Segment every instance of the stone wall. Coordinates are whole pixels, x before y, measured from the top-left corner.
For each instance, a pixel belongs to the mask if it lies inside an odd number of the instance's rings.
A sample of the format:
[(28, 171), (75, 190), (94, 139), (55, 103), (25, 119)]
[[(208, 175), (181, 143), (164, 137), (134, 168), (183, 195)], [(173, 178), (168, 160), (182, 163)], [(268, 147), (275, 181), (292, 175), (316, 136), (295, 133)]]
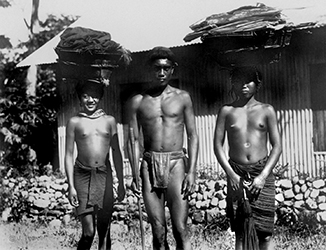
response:
[[(67, 196), (68, 185), (65, 178), (56, 178), (53, 176), (43, 176), (31, 179), (17, 178), (3, 179), (0, 187), (1, 191), (3, 205), (2, 220), (7, 221), (13, 218), (21, 218), (25, 217), (36, 220), (41, 219), (49, 221), (53, 220), (68, 223), (74, 215), (74, 209), (69, 203)], [(299, 220), (301, 214), (308, 214), (314, 217), (318, 222), (322, 224), (326, 223), (326, 187), (325, 180), (308, 178), (304, 179), (295, 177), (291, 180), (285, 179), (276, 180), (276, 194), (275, 201), (277, 208), (275, 215), (275, 221), (284, 216), (291, 215), (295, 220)], [(189, 216), (189, 223), (208, 223), (212, 221), (217, 217), (225, 217), (226, 211), (226, 180), (198, 180), (195, 191), (189, 198), (190, 211)], [(115, 210), (113, 216), (113, 220), (126, 221), (139, 217), (137, 199), (130, 190), (127, 190), (124, 201), (114, 206)], [(146, 222), (146, 212), (142, 203), (142, 212)], [(115, 188), (118, 182), (115, 178), (114, 182)], [(128, 179), (124, 182), (127, 184), (132, 180)]]
[[(325, 224), (326, 222), (326, 189), (325, 180), (308, 178), (304, 179), (299, 179), (299, 177), (295, 177), (291, 180), (285, 179), (275, 180), (276, 190), (275, 203), (276, 205), (275, 222), (280, 219), (289, 216), (293, 217), (289, 223), (299, 220), (301, 216), (299, 215), (308, 215), (315, 218), (318, 223)], [(224, 180), (212, 181), (199, 180), (195, 193), (191, 197), (190, 202), (190, 206), (195, 209), (192, 219), (195, 223), (210, 222), (214, 217), (224, 215), (226, 214), (226, 181)]]

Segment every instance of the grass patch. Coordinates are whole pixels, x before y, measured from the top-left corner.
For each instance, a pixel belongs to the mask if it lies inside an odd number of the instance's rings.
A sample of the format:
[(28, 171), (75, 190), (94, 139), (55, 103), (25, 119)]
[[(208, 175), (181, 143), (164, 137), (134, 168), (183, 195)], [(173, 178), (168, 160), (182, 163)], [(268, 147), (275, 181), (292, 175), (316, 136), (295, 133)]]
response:
[(317, 229), (311, 230), (309, 228), (305, 228), (303, 231), (302, 228), (278, 227), (276, 227), (274, 240), (277, 248), (275, 249), (291, 250), (289, 249), (304, 250), (317, 250), (326, 249), (326, 228), (321, 226)]
[[(74, 220), (70, 222), (68, 226), (62, 226), (59, 228), (51, 228), (45, 223), (27, 221), (7, 223), (0, 222), (0, 235), (1, 249), (11, 250), (25, 250), (29, 249), (38, 250), (60, 250), (76, 249), (77, 243), (81, 234), (81, 227), (79, 222)], [(325, 227), (321, 227), (317, 230), (311, 231), (307, 230), (298, 232), (293, 228), (277, 226), (275, 230), (275, 234), (274, 238), (275, 244), (275, 250), (319, 250), (326, 246)], [(189, 230), (190, 237), (194, 250), (211, 250), (215, 249), (226, 250), (234, 249), (234, 234), (227, 230), (221, 230), (217, 227), (209, 227), (201, 225), (192, 225)], [(121, 224), (113, 223), (111, 231), (113, 249), (118, 250), (141, 250), (141, 243), (139, 225), (136, 220), (132, 225), (128, 226)], [(146, 249), (152, 249), (151, 244), (152, 239), (150, 226), (145, 223), (145, 245)], [(168, 242), (173, 250), (175, 245), (170, 226), (168, 236)], [(97, 236), (92, 246), (92, 250), (97, 249)]]

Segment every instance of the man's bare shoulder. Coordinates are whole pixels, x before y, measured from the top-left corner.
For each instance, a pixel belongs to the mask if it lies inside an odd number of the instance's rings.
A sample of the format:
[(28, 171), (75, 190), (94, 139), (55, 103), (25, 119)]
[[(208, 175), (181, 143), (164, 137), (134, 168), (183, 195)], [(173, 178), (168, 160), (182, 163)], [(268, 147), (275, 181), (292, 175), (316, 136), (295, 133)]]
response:
[(168, 87), (168, 91), (170, 92), (174, 92), (173, 93), (182, 95), (183, 94), (188, 95), (190, 94), (186, 91), (175, 87), (173, 87), (169, 85)]
[(275, 108), (270, 104), (266, 103), (262, 103), (262, 108), (267, 115), (275, 115), (276, 113)]
[(220, 108), (218, 114), (219, 117), (226, 117), (230, 115), (233, 115), (235, 113), (236, 105), (235, 107), (234, 103), (226, 103), (228, 104), (223, 104)]
[(222, 112), (225, 113), (232, 111), (235, 107), (233, 103), (230, 103), (222, 105), (219, 112), (222, 113)]
[(261, 102), (257, 102), (256, 107), (263, 110), (267, 112), (273, 112), (275, 111), (273, 106), (270, 104)]
[(270, 109), (274, 110), (274, 108), (271, 104), (267, 103), (261, 103), (262, 107), (266, 109)]
[(170, 90), (169, 88), (170, 93), (174, 94), (179, 97), (180, 97), (184, 100), (188, 102), (190, 101), (191, 103), (191, 98), (189, 92), (185, 90), (180, 89), (175, 87), (170, 86)]
[(109, 115), (107, 114), (102, 117), (108, 122), (112, 123), (116, 123), (116, 121), (115, 117), (114, 117), (111, 115)]
[(130, 105), (135, 106), (135, 105), (139, 105), (139, 103), (143, 100), (144, 96), (143, 94), (138, 94), (134, 96), (129, 100)]
[(79, 123), (81, 118), (80, 116), (76, 115), (72, 117), (68, 120), (67, 125), (75, 125)]

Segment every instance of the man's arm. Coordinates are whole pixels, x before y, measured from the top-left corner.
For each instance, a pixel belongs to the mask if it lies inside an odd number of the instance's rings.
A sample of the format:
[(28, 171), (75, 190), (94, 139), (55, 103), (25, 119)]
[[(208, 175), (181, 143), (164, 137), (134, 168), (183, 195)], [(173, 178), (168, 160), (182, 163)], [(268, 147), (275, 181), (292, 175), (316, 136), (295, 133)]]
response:
[(189, 165), (189, 169), (186, 177), (183, 184), (182, 190), (185, 195), (186, 196), (193, 192), (194, 191), (196, 174), (196, 166), (198, 154), (199, 143), (195, 122), (195, 116), (194, 114), (192, 102), (190, 97), (188, 93), (186, 93), (184, 98), (185, 102), (184, 121), (187, 135), (188, 145)]
[(223, 147), (226, 132), (225, 127), (226, 117), (227, 111), (226, 113), (226, 108), (224, 105), (219, 111), (218, 117), (216, 123), (214, 137), (214, 152), (218, 161), (230, 179), (232, 189), (237, 190), (239, 187), (240, 180), (240, 176), (235, 173), (229, 163), (224, 150)]
[(277, 121), (276, 113), (274, 109), (271, 105), (268, 105), (267, 110), (265, 111), (267, 115), (267, 119), (268, 133), (269, 139), (272, 146), (272, 150), (271, 151), (267, 162), (261, 174), (256, 177), (252, 186), (252, 190), (255, 186), (259, 189), (262, 189), (265, 183), (266, 178), (267, 178), (277, 163), (281, 154), (282, 151), (281, 140), (278, 128)]
[(78, 204), (77, 193), (75, 189), (74, 183), (74, 179), (73, 174), (74, 170), (73, 155), (74, 151), (75, 133), (75, 122), (72, 117), (68, 122), (67, 126), (66, 127), (66, 139), (65, 160), (65, 169), (69, 187), (68, 194), (68, 198), (71, 204), (72, 205), (76, 207)]
[(117, 131), (117, 127), (115, 119), (113, 119), (111, 130), (112, 137), (111, 140), (111, 146), (114, 164), (114, 165), (119, 183), (118, 190), (118, 201), (122, 201), (124, 199), (125, 193), (124, 184), (123, 167), (123, 163), (121, 151), (119, 145), (119, 141)]

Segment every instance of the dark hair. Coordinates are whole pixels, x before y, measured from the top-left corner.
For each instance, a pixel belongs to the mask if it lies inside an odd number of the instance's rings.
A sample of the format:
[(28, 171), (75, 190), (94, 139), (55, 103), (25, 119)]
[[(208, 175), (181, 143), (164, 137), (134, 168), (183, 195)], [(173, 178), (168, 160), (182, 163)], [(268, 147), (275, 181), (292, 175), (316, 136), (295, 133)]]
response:
[(237, 67), (232, 69), (230, 74), (231, 84), (235, 79), (239, 80), (247, 82), (246, 83), (254, 81), (256, 85), (258, 90), (261, 87), (262, 83), (262, 76), (260, 72), (258, 71), (256, 67), (251, 66), (247, 66), (245, 67)]
[(178, 65), (177, 64), (175, 56), (173, 52), (168, 48), (162, 46), (158, 46), (156, 47), (155, 47), (148, 53), (147, 58), (147, 64), (150, 65), (156, 60), (159, 59), (167, 59), (171, 61), (174, 66)]
[(104, 94), (104, 86), (100, 81), (89, 79), (85, 80), (83, 80), (79, 81), (76, 87), (76, 91), (79, 99), (81, 98), (81, 95), (87, 91), (93, 91), (99, 94), (100, 98), (102, 98)]
[[(262, 76), (260, 72), (258, 71), (256, 67), (250, 66), (243, 66), (241, 67), (236, 67), (231, 70), (230, 75), (230, 79), (231, 83), (236, 80), (238, 80), (246, 82), (246, 83), (253, 82), (256, 84), (256, 90), (257, 92), (260, 88), (262, 84)], [(234, 98), (236, 98), (233, 84), (228, 94)]]

